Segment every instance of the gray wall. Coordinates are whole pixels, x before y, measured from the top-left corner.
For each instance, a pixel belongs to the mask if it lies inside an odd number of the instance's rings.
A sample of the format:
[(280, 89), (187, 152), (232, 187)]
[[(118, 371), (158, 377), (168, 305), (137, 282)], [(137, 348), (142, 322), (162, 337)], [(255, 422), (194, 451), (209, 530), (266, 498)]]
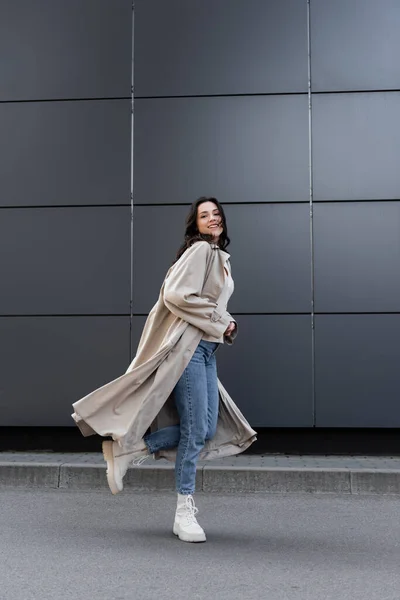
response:
[[(1, 425), (70, 425), (70, 403), (123, 372), (134, 353), (146, 315), (156, 299), (160, 284), (181, 240), (187, 207), (199, 195), (215, 195), (226, 205), (236, 289), (230, 308), (239, 321), (240, 333), (236, 346), (219, 350), (220, 377), (255, 427), (398, 427), (400, 303), (400, 127), (399, 4), (397, 0), (310, 0), (238, 0), (135, 0), (133, 37), (130, 0), (0, 0), (0, 275), (3, 289), (0, 297)], [(131, 157), (131, 56), (134, 36), (134, 151)], [(134, 182), (131, 205), (131, 164)]]
[(130, 225), (132, 10), (130, 0), (0, 0), (0, 366), (0, 425), (71, 425), (71, 402), (120, 374), (130, 359)]

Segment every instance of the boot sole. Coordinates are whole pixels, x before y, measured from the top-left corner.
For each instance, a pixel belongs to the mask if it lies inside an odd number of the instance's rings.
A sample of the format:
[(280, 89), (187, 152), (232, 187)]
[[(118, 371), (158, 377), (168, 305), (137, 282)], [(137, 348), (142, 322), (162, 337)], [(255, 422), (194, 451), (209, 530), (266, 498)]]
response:
[(104, 441), (102, 444), (102, 450), (104, 459), (107, 464), (106, 476), (107, 474), (107, 481), (111, 492), (114, 495), (118, 494), (122, 490), (117, 487), (114, 476), (114, 464), (113, 445), (113, 441)]
[(190, 543), (202, 543), (206, 542), (206, 538), (205, 534), (200, 536), (190, 536), (190, 535), (180, 531), (178, 525), (177, 527), (174, 523), (173, 530), (173, 534), (179, 538), (182, 541)]

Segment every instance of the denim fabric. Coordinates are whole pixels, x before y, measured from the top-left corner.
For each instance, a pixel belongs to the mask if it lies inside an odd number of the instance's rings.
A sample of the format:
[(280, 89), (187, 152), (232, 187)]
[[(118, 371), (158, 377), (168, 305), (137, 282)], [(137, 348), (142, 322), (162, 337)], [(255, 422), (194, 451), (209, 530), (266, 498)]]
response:
[(180, 419), (180, 424), (161, 429), (145, 437), (145, 441), (151, 453), (164, 449), (178, 448), (175, 467), (176, 485), (177, 492), (184, 494), (193, 494), (195, 490), (196, 467), (199, 455), (204, 446), (206, 441), (213, 438), (216, 432), (218, 416), (219, 398), (215, 352), (218, 347), (218, 343), (202, 340), (196, 349), (189, 364), (183, 373), (173, 392), (176, 406)]

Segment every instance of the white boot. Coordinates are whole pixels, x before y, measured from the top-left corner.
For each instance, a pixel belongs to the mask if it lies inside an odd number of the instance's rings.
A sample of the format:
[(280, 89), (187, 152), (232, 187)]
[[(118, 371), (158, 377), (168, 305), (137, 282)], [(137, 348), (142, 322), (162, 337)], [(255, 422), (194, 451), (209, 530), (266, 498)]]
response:
[(176, 508), (175, 520), (173, 528), (173, 533), (178, 536), (180, 540), (188, 542), (206, 542), (206, 536), (204, 531), (198, 523), (196, 517), (198, 510), (195, 505), (194, 500), (192, 495), (186, 495), (178, 494), (177, 509)]
[(120, 447), (116, 441), (104, 441), (102, 445), (103, 454), (104, 458), (107, 463), (107, 480), (111, 491), (114, 495), (123, 490), (123, 479), (130, 465), (140, 466), (150, 455), (147, 447), (144, 441), (136, 448), (129, 452), (124, 452)]

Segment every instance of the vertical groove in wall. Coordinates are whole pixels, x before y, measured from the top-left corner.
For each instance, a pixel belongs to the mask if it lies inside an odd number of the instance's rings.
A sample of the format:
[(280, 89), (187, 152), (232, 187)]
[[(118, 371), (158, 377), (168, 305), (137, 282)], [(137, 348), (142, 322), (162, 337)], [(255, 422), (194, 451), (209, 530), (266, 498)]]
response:
[(132, 339), (133, 317), (133, 241), (134, 197), (134, 118), (134, 3), (132, 0), (132, 17), (131, 40), (132, 45), (131, 50), (131, 149), (130, 180), (130, 203), (131, 207), (130, 214), (130, 279), (130, 318), (129, 341), (129, 361), (132, 362)]
[(310, 265), (311, 271), (311, 342), (312, 364), (312, 413), (313, 427), (316, 427), (316, 403), (315, 380), (315, 325), (314, 302), (314, 241), (313, 218), (313, 172), (312, 139), (312, 102), (311, 79), (311, 33), (310, 4), (311, 0), (307, 0), (307, 33), (308, 55), (308, 115), (309, 153), (309, 199), (310, 221), (310, 239), (311, 261)]

